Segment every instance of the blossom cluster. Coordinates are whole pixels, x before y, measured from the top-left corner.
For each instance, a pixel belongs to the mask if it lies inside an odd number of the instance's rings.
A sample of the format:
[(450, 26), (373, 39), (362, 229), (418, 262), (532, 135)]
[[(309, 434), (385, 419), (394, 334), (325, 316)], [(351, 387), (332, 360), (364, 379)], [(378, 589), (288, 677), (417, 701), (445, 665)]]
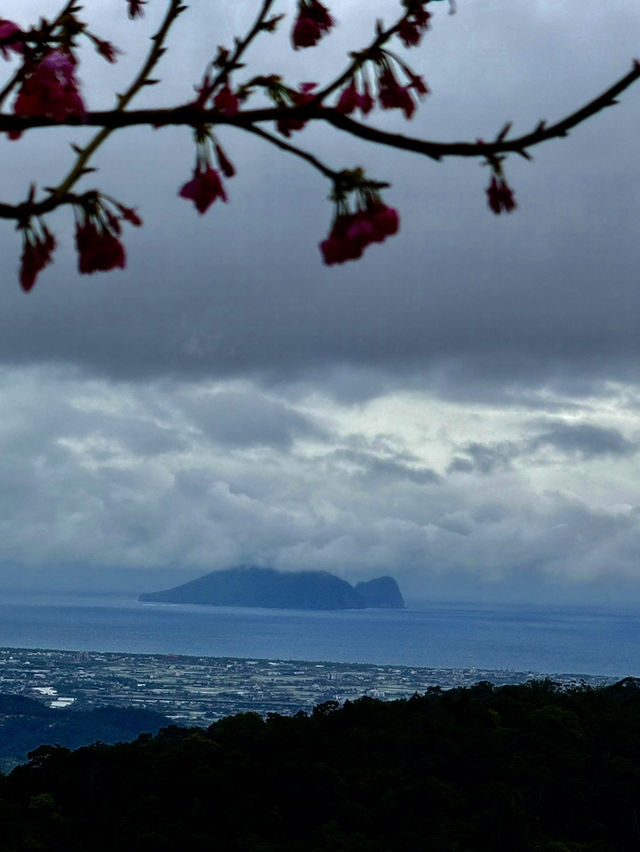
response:
[[(142, 222), (136, 211), (110, 198), (102, 197), (96, 193), (89, 193), (77, 200), (74, 206), (76, 218), (75, 242), (78, 255), (78, 271), (82, 274), (91, 274), (97, 271), (108, 271), (115, 268), (125, 268), (126, 254), (120, 239), (121, 233), (121, 222), (126, 221), (135, 226), (140, 226)], [(20, 282), (24, 291), (29, 292), (33, 287), (40, 272), (52, 262), (53, 253), (57, 245), (56, 239), (40, 219), (32, 218), (18, 225), (23, 234), (23, 248), (20, 270)]]
[[(179, 191), (179, 196), (192, 201), (200, 214), (204, 214), (218, 198), (227, 203), (227, 195), (221, 177), (221, 173), (228, 179), (235, 175), (235, 167), (228, 158), (220, 144), (207, 127), (201, 127), (196, 130), (196, 163), (191, 180), (185, 183)], [(212, 163), (212, 153), (215, 160), (217, 168)]]
[[(333, 222), (328, 237), (319, 244), (325, 265), (333, 265), (360, 258), (370, 244), (383, 242), (387, 237), (397, 233), (399, 226), (399, 217), (396, 210), (384, 204), (375, 185), (366, 179), (362, 171), (358, 169), (353, 172), (344, 172), (340, 174), (334, 188), (335, 213)], [(349, 204), (349, 197), (356, 197), (352, 210)]]
[(56, 246), (56, 240), (43, 222), (30, 220), (21, 226), (23, 234), (23, 249), (20, 270), (20, 284), (25, 292), (29, 292), (33, 287), (39, 273), (52, 262), (52, 256)]
[(493, 173), (489, 186), (486, 191), (489, 208), (497, 215), (503, 212), (510, 213), (517, 208), (513, 191), (506, 181), (502, 173)]
[(140, 226), (142, 222), (135, 210), (112, 200), (91, 194), (81, 204), (76, 206), (76, 229), (75, 238), (78, 255), (78, 269), (81, 274), (91, 274), (98, 271), (108, 271), (115, 268), (125, 269), (126, 261), (125, 250), (120, 240), (122, 221), (126, 221), (135, 226)]
[(405, 0), (404, 4), (407, 9), (407, 14), (400, 20), (397, 30), (397, 34), (406, 47), (415, 47), (419, 45), (423, 35), (429, 27), (431, 13), (427, 11), (425, 7), (427, 3), (414, 0)]
[[(43, 116), (58, 121), (63, 121), (69, 116), (84, 116), (86, 109), (79, 90), (79, 84), (75, 74), (77, 62), (71, 51), (57, 50), (50, 50), (28, 71), (18, 93), (14, 103), (14, 114), (22, 116)], [(12, 134), (13, 138), (18, 134)]]
[(318, 0), (299, 0), (298, 7), (298, 12), (291, 35), (291, 39), (294, 49), (312, 47), (334, 26), (335, 22), (328, 9)]
[(505, 157), (499, 155), (487, 157), (486, 165), (490, 166), (492, 174), (489, 185), (486, 190), (487, 200), (488, 205), (494, 214), (509, 213), (513, 212), (517, 207), (513, 191), (505, 179), (503, 171), (503, 164)]
[[(92, 41), (99, 54), (109, 62), (114, 62), (119, 51), (109, 42), (98, 37), (77, 20), (73, 9), (55, 26), (47, 28), (44, 23), (40, 31), (23, 32), (13, 21), (0, 19), (0, 53), (5, 60), (11, 59), (11, 52), (23, 56), (23, 64), (15, 79), (18, 89), (13, 105), (14, 114), (21, 117), (38, 116), (61, 122), (72, 116), (83, 117), (86, 113), (86, 107), (80, 91), (80, 85), (76, 75), (77, 61), (74, 50), (77, 34), (82, 34)], [(8, 136), (14, 140), (21, 136), (20, 131), (11, 131)]]
[[(407, 76), (408, 84), (403, 86), (398, 81), (391, 67), (386, 61), (379, 66), (377, 77), (377, 95), (380, 106), (384, 109), (398, 109), (402, 110), (406, 118), (411, 119), (417, 107), (413, 97), (413, 91), (420, 97), (425, 96), (429, 91), (421, 76), (414, 74), (406, 66), (402, 66)], [(371, 111), (375, 103), (370, 91), (367, 79), (363, 76), (362, 87), (359, 91), (355, 72), (350, 81), (341, 94), (335, 108), (342, 113), (349, 114), (358, 109), (365, 115)]]
[(389, 236), (397, 233), (399, 226), (399, 217), (396, 210), (377, 200), (351, 212), (347, 210), (337, 213), (328, 237), (319, 244), (325, 265), (340, 264), (350, 260), (355, 260), (361, 257), (366, 247), (373, 243), (381, 243)]

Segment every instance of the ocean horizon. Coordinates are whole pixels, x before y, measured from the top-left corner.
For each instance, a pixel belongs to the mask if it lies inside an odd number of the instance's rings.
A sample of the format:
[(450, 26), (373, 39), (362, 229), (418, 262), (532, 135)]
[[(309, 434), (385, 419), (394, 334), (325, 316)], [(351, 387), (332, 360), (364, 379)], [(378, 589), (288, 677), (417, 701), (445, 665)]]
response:
[(640, 607), (534, 605), (443, 602), (414, 604), (403, 610), (348, 610), (320, 611), (141, 603), (133, 595), (35, 595), (2, 593), (0, 597), (0, 647), (168, 654), (199, 656), (367, 663), (449, 669), (466, 668), (614, 676), (640, 676)]

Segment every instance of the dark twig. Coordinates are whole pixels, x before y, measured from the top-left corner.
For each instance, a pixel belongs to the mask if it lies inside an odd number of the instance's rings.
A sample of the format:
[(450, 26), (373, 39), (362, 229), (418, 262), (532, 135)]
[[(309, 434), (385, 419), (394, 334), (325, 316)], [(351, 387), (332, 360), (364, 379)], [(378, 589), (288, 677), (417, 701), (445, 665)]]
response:
[(265, 20), (273, 4), (274, 0), (263, 0), (262, 6), (251, 28), (243, 40), (236, 40), (236, 48), (227, 60), (224, 67), (209, 84), (212, 91), (221, 83), (228, 74), (230, 70), (234, 69), (242, 56), (251, 43), (261, 30)]
[(335, 182), (340, 174), (326, 166), (312, 154), (297, 147), (253, 125), (247, 125), (244, 129), (261, 138), (273, 145), (306, 161), (326, 177)]
[(406, 12), (390, 27), (385, 30), (380, 29), (375, 38), (364, 50), (352, 52), (353, 60), (345, 70), (336, 78), (315, 95), (314, 99), (309, 103), (313, 105), (319, 104), (322, 101), (329, 95), (341, 87), (344, 83), (348, 82), (367, 57), (376, 53), (393, 35), (397, 33), (402, 22), (407, 18), (410, 13)]

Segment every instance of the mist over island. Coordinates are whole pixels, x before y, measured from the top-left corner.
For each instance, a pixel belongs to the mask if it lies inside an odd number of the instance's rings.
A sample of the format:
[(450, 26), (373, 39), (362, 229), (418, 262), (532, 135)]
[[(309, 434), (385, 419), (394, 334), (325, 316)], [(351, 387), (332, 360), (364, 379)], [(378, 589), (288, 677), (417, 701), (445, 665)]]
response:
[(396, 582), (391, 576), (385, 576), (353, 585), (326, 571), (281, 572), (274, 569), (251, 566), (239, 566), (223, 570), (211, 572), (199, 578), (166, 590), (140, 594), (139, 600), (145, 602), (200, 604), (214, 606), (231, 606), (321, 610), (377, 608), (404, 609), (404, 600)]

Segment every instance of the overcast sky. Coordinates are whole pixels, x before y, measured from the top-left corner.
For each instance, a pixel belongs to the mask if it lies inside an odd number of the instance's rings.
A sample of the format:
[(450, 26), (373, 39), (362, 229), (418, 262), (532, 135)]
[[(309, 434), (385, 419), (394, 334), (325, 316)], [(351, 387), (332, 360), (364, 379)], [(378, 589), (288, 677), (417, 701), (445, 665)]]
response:
[[(236, 564), (329, 570), (351, 581), (392, 573), (409, 599), (484, 597), (547, 600), (640, 600), (640, 167), (637, 159), (640, 83), (611, 108), (571, 133), (534, 151), (534, 163), (510, 157), (505, 166), (520, 208), (511, 216), (494, 217), (486, 207), (487, 168), (476, 162), (433, 162), (416, 155), (384, 150), (324, 128), (311, 128), (291, 140), (320, 154), (333, 169), (363, 165), (373, 177), (393, 183), (384, 198), (401, 212), (401, 232), (354, 264), (323, 268), (318, 248), (331, 223), (328, 183), (305, 164), (229, 128), (218, 133), (239, 174), (228, 182), (229, 204), (216, 203), (203, 218), (176, 191), (189, 178), (195, 156), (188, 129), (123, 130), (102, 149), (85, 187), (97, 185), (138, 209), (146, 226), (125, 233), (129, 267), (123, 272), (81, 278), (74, 269), (72, 218), (67, 210), (50, 218), (61, 248), (28, 297), (16, 285), (19, 239), (9, 222), (0, 231), (4, 268), (0, 339), (0, 561), (4, 588), (149, 589)], [(573, 111), (627, 72), (638, 49), (640, 10), (635, 0), (605, 4), (591, 0), (459, 0), (456, 16), (435, 2), (433, 26), (420, 49), (406, 55), (433, 90), (413, 120), (374, 112), (369, 121), (409, 134), (444, 140), (490, 138), (510, 119), (519, 134)], [(328, 80), (350, 50), (367, 44), (376, 15), (390, 22), (399, 4), (391, 0), (331, 2), (341, 27), (314, 50), (293, 52), (287, 48), (289, 25), (256, 45), (239, 82), (254, 72), (284, 74), (291, 83)], [(244, 29), (258, 3), (195, 3), (177, 22), (160, 74), (166, 82), (139, 102), (168, 104), (189, 97), (211, 50)], [(86, 1), (86, 18), (126, 53), (113, 68), (84, 53), (79, 73), (90, 108), (106, 107), (135, 67), (166, 4), (151, 0), (143, 22), (128, 22), (123, 1)], [(21, 142), (2, 141), (3, 201), (23, 198), (31, 181), (52, 184), (71, 161), (68, 143), (85, 131), (29, 132)], [(58, 4), (41, 0), (8, 0), (2, 14), (26, 25)], [(277, 7), (291, 13), (295, 3), (281, 0)]]

